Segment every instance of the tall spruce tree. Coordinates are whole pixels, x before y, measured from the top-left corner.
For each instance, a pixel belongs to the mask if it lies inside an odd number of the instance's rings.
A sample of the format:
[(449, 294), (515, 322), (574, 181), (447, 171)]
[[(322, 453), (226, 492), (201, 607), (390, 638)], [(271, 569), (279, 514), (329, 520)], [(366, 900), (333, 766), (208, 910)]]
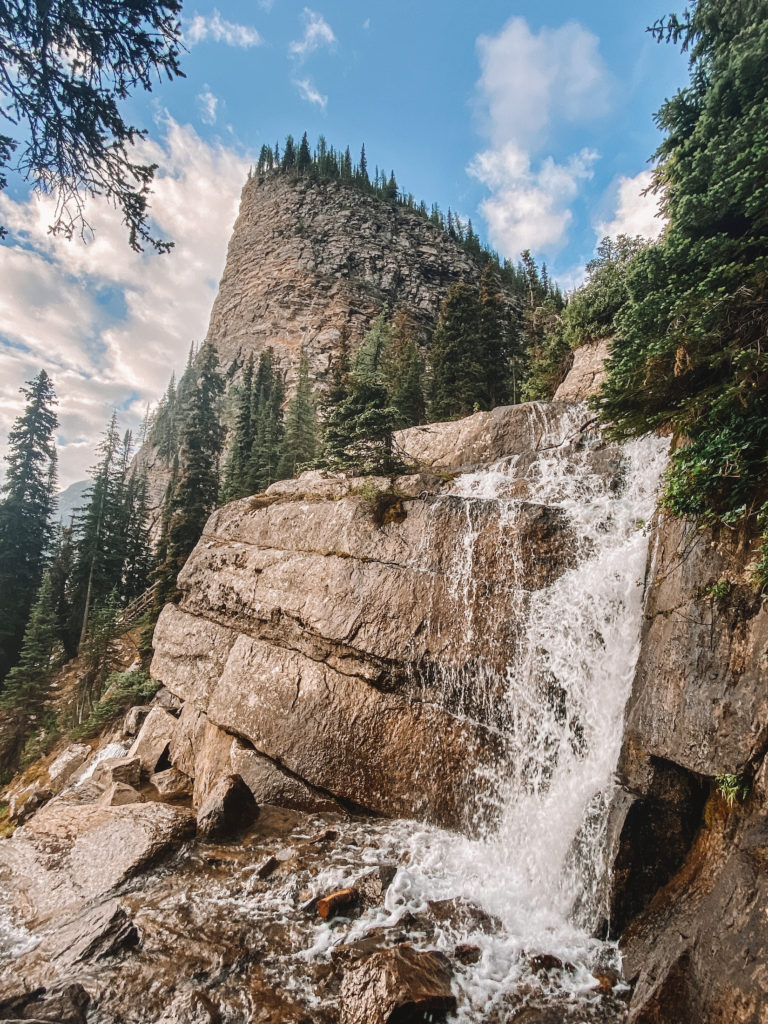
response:
[(223, 439), (223, 429), (220, 417), (220, 407), (224, 386), (218, 367), (218, 358), (214, 345), (205, 344), (198, 358), (196, 381), (188, 397), (180, 450), (180, 476), (170, 501), (167, 548), (164, 561), (158, 569), (159, 590), (166, 601), (176, 596), (176, 578), (188, 556), (200, 537), (208, 517), (216, 505), (219, 488), (219, 460)]
[(236, 386), (234, 430), (224, 469), (220, 498), (222, 504), (247, 495), (247, 468), (254, 437), (254, 362), (252, 354), (245, 365), (241, 382)]
[(275, 364), (273, 350), (268, 348), (261, 354), (253, 386), (251, 420), (252, 441), (245, 473), (245, 494), (252, 494), (264, 490), (278, 478), (278, 469), (281, 456), (284, 427), (282, 406), (285, 398), (283, 378)]
[(489, 259), (482, 273), (479, 290), (480, 318), (480, 358), (485, 371), (484, 407), (490, 409), (509, 400), (510, 393), (511, 361), (513, 353), (513, 341), (512, 326), (494, 262)]
[(442, 305), (430, 352), (431, 374), (430, 416), (434, 421), (471, 414), (476, 408), (488, 408), (486, 368), (483, 364), (481, 314), (479, 295), (476, 287), (463, 283), (456, 283), (450, 288)]
[(20, 391), (27, 401), (24, 412), (15, 422), (9, 434), (9, 451), (6, 457), (7, 472), (0, 503), (0, 681), (18, 658), (30, 609), (41, 581), (46, 551), (51, 539), (51, 520), (55, 505), (56, 464), (55, 431), (58, 423), (54, 408), (56, 401), (52, 380), (42, 371)]
[(91, 608), (106, 597), (116, 585), (119, 578), (123, 559), (123, 539), (122, 492), (125, 467), (125, 451), (119, 435), (116, 411), (112, 416), (97, 450), (99, 460), (92, 470), (92, 481), (86, 494), (87, 502), (75, 523), (78, 537), (75, 576), (75, 614), (79, 621), (79, 645), (85, 641)]
[(280, 477), (293, 477), (301, 470), (314, 465), (318, 454), (318, 431), (316, 405), (309, 370), (309, 362), (306, 352), (302, 350), (300, 361), (297, 389), (287, 408), (281, 457), (278, 472)]
[[(768, 23), (765, 0), (697, 0), (684, 15), (661, 20), (652, 29), (656, 38), (680, 45), (689, 56), (690, 84), (664, 103), (655, 120), (665, 135), (658, 151), (653, 183), (669, 222), (660, 240), (636, 256), (626, 277), (630, 299), (619, 318), (606, 380), (599, 401), (601, 414), (622, 437), (660, 426), (670, 426), (683, 442), (675, 450), (665, 498), (669, 510), (708, 522), (757, 522), (768, 528), (768, 347), (768, 203), (765, 196), (768, 161), (768, 74)], [(768, 588), (768, 529), (763, 553), (764, 586)]]
[(56, 665), (57, 641), (57, 621), (50, 573), (45, 572), (25, 628), (19, 661), (7, 675), (0, 706), (12, 712), (13, 728), (16, 738), (17, 753), (27, 734), (39, 724), (45, 701), (49, 694), (51, 680)]
[(394, 451), (394, 433), (397, 417), (387, 383), (383, 362), (390, 336), (390, 328), (383, 314), (375, 321), (356, 355), (351, 372), (342, 379), (338, 404), (329, 408), (324, 425), (324, 463), (334, 469), (351, 469), (363, 473), (392, 473), (398, 468), (399, 463)]

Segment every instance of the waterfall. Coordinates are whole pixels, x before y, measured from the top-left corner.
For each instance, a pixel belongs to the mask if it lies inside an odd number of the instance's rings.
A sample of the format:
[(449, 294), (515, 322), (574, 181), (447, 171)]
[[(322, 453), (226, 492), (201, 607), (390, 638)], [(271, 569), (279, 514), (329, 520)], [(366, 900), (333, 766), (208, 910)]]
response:
[[(407, 912), (419, 913), (429, 900), (462, 897), (502, 922), (502, 931), (490, 936), (479, 931), (470, 938), (483, 949), (480, 961), (457, 978), (463, 996), (458, 1019), (474, 1022), (525, 980), (529, 956), (547, 952), (572, 965), (558, 983), (571, 994), (588, 994), (595, 984), (591, 972), (597, 960), (617, 953), (591, 936), (605, 910), (607, 821), (622, 738), (623, 715), (638, 654), (648, 542), (648, 523), (653, 514), (667, 453), (668, 441), (650, 436), (619, 447), (603, 444), (598, 430), (583, 430), (589, 418), (584, 407), (575, 406), (538, 434), (535, 458), (511, 457), (482, 472), (460, 475), (442, 500), (466, 502), (466, 528), (456, 542), (452, 587), (459, 600), (455, 628), (463, 633), (464, 650), (476, 652), (470, 664), (443, 667), (444, 700), (455, 703), (461, 690), (459, 713), (484, 713), (503, 734), (506, 754), (489, 778), (475, 780), (491, 793), (473, 837), (401, 823), (397, 838), (407, 849), (407, 865), (400, 868), (387, 896), (386, 913), (377, 923), (394, 923)], [(502, 653), (504, 623), (484, 619), (483, 584), (476, 576), (476, 523), (480, 512), (489, 508), (499, 520), (501, 568), (508, 578), (512, 605), (523, 616), (513, 643)], [(568, 567), (546, 586), (525, 588), (521, 567), (526, 536), (516, 533), (522, 514), (533, 505), (541, 505), (561, 516), (568, 536)], [(446, 930), (445, 947), (468, 938)], [(513, 600), (516, 589), (524, 592), (524, 600)]]

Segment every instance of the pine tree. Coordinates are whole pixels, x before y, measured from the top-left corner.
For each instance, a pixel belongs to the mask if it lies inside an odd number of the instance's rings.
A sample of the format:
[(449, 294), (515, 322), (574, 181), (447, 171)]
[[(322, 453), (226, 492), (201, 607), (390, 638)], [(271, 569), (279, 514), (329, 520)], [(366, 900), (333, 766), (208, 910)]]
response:
[(301, 174), (307, 173), (311, 168), (313, 162), (308, 143), (307, 132), (303, 133), (297, 157), (297, 171)]
[(0, 706), (15, 711), (15, 729), (22, 738), (38, 720), (49, 692), (50, 684), (55, 666), (55, 654), (57, 650), (57, 621), (50, 574), (45, 572), (25, 628), (19, 661), (7, 676)]
[(318, 452), (318, 432), (316, 408), (309, 371), (309, 362), (306, 352), (302, 349), (296, 394), (288, 404), (280, 464), (278, 468), (278, 475), (283, 478), (295, 476), (301, 470), (314, 465)]
[(46, 551), (51, 538), (51, 520), (55, 505), (56, 460), (55, 433), (58, 421), (53, 408), (56, 400), (52, 382), (43, 370), (20, 391), (26, 398), (26, 410), (15, 422), (9, 434), (9, 450), (6, 460), (8, 468), (0, 502), (0, 681), (18, 658), (30, 609), (40, 584)]
[(482, 359), (481, 314), (478, 289), (465, 283), (456, 283), (450, 288), (442, 305), (437, 327), (433, 336), (430, 353), (431, 375), (430, 416), (434, 420), (468, 415), (478, 408), (487, 407), (487, 377)]
[(85, 640), (91, 608), (110, 593), (120, 576), (123, 558), (123, 546), (122, 490), (125, 468), (125, 453), (119, 436), (116, 412), (114, 412), (97, 450), (99, 461), (92, 471), (92, 482), (86, 494), (87, 501), (76, 523), (78, 539), (75, 578), (75, 611), (80, 621), (80, 644)]
[(292, 136), (288, 135), (285, 142), (284, 150), (281, 167), (284, 172), (288, 172), (293, 170), (296, 164), (296, 157), (295, 144)]
[(219, 486), (219, 459), (223, 438), (223, 430), (220, 419), (220, 403), (224, 388), (222, 378), (218, 371), (218, 359), (214, 345), (205, 345), (198, 360), (197, 379), (188, 399), (180, 451), (180, 476), (170, 501), (167, 547), (165, 557), (158, 569), (159, 590), (172, 599), (176, 593), (176, 579), (185, 561), (202, 534), (206, 521), (216, 505)]
[(485, 393), (483, 397), (484, 407), (490, 409), (508, 401), (510, 390), (512, 335), (507, 308), (493, 261), (488, 261), (481, 277), (479, 294), (480, 310), (480, 351), (479, 356), (485, 371)]
[(368, 186), (370, 183), (367, 166), (367, 161), (365, 149), (365, 144), (362, 144), (359, 168), (359, 176), (364, 185)]
[(74, 526), (60, 524), (54, 540), (48, 570), (51, 582), (56, 623), (57, 639), (62, 648), (64, 660), (74, 658), (77, 652), (77, 626), (73, 621), (73, 594), (75, 559)]
[(284, 388), (282, 377), (274, 364), (274, 352), (269, 347), (261, 355), (252, 390), (251, 422), (252, 440), (245, 472), (245, 494), (252, 494), (263, 490), (278, 478), (278, 472), (283, 434), (283, 414)]
[(351, 469), (363, 473), (390, 473), (396, 471), (399, 464), (394, 452), (393, 436), (398, 412), (392, 403), (382, 363), (389, 335), (389, 327), (382, 315), (373, 324), (355, 358), (352, 371), (343, 378), (341, 385), (343, 396), (337, 405), (329, 409), (324, 425), (324, 461), (331, 469)]
[(248, 493), (247, 484), (247, 476), (248, 462), (254, 439), (254, 362), (252, 354), (245, 365), (242, 379), (236, 390), (235, 405), (235, 419), (233, 435), (224, 469), (220, 500), (222, 504), (244, 496)]

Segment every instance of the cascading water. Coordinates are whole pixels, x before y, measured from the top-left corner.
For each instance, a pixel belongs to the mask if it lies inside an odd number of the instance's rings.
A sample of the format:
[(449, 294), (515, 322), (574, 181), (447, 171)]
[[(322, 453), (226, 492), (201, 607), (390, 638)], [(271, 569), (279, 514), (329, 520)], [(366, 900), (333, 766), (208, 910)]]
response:
[[(478, 664), (443, 667), (445, 703), (461, 692), (459, 715), (482, 707), (504, 737), (505, 754), (490, 778), (476, 780), (489, 793), (485, 822), (474, 822), (476, 839), (431, 828), (415, 830), (411, 822), (381, 827), (379, 848), (407, 849), (407, 865), (400, 868), (388, 892), (385, 910), (354, 925), (344, 938), (348, 942), (375, 925), (393, 925), (407, 913), (419, 914), (429, 901), (460, 897), (502, 922), (500, 930), (459, 934), (447, 926), (442, 937), (445, 950), (467, 939), (481, 948), (480, 962), (458, 973), (460, 1021), (482, 1020), (531, 979), (530, 956), (549, 953), (570, 966), (547, 980), (549, 994), (588, 999), (596, 984), (592, 973), (597, 963), (617, 962), (615, 949), (591, 937), (605, 911), (607, 819), (622, 736), (622, 720), (638, 653), (648, 539), (646, 525), (653, 513), (668, 446), (662, 438), (645, 438), (619, 448), (606, 447), (595, 430), (583, 432), (588, 419), (582, 406), (556, 421), (558, 436), (544, 430), (538, 441), (539, 454), (522, 472), (514, 456), (482, 472), (460, 475), (443, 501), (467, 502), (466, 529), (456, 542), (452, 589), (463, 597), (454, 630), (463, 631), (464, 648), (484, 650)], [(499, 519), (510, 592), (519, 586), (521, 550), (515, 534), (523, 509), (537, 503), (562, 513), (568, 530), (571, 566), (548, 585), (525, 593), (524, 620), (505, 662), (491, 647), (505, 631), (483, 623), (482, 582), (475, 573), (476, 510), (481, 503), (490, 503)], [(309, 956), (319, 954), (331, 937), (320, 935)]]

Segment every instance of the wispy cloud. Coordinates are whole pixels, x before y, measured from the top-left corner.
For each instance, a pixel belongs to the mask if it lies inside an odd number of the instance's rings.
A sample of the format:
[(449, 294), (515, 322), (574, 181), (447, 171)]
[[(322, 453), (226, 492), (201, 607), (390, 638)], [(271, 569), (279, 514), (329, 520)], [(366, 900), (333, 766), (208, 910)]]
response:
[(467, 171), (490, 188), (490, 195), (479, 207), (488, 222), (490, 238), (509, 257), (526, 248), (555, 251), (564, 245), (573, 215), (571, 207), (583, 183), (592, 176), (592, 167), (599, 154), (587, 149), (557, 162), (547, 151), (559, 126), (588, 122), (607, 113), (610, 106), (610, 77), (599, 53), (599, 39), (576, 22), (532, 32), (524, 18), (514, 17), (495, 36), (480, 36), (477, 43), (481, 72), (477, 85), (477, 112), (481, 129), (491, 145), (472, 160)]
[(328, 97), (319, 92), (309, 79), (304, 79), (300, 80), (295, 80), (295, 84), (299, 90), (301, 97), (308, 102), (320, 106), (323, 110), (327, 107)]
[(658, 197), (650, 193), (645, 194), (652, 181), (652, 171), (643, 171), (633, 177), (621, 176), (611, 189), (614, 194), (614, 214), (611, 220), (599, 220), (595, 228), (598, 239), (608, 236), (615, 237), (620, 234), (632, 236), (640, 235), (650, 239), (655, 239), (661, 234), (666, 221), (660, 214)]
[(200, 113), (201, 118), (206, 124), (215, 124), (217, 116), (218, 98), (211, 92), (210, 88), (206, 86), (203, 92), (196, 97)]
[(292, 41), (289, 45), (289, 53), (293, 56), (302, 59), (323, 46), (333, 46), (337, 41), (336, 37), (331, 28), (322, 15), (308, 8), (304, 8), (302, 15), (304, 23), (304, 34), (301, 39)]
[(254, 27), (231, 22), (223, 19), (219, 11), (215, 8), (211, 15), (195, 15), (184, 31), (184, 41), (189, 47), (209, 40), (235, 47), (246, 48), (261, 45), (263, 41), (259, 33)]
[(22, 407), (18, 387), (44, 367), (52, 373), (60, 401), (61, 485), (83, 477), (93, 458), (93, 447), (113, 407), (118, 409), (124, 427), (137, 427), (147, 402), (159, 398), (172, 368), (182, 366), (191, 341), (204, 337), (249, 160), (234, 149), (205, 143), (192, 128), (167, 121), (162, 143), (145, 143), (139, 157), (162, 167), (152, 197), (153, 218), (161, 235), (177, 243), (169, 255), (137, 254), (129, 249), (119, 213), (102, 203), (89, 204), (88, 216), (96, 235), (89, 245), (48, 235), (54, 200), (36, 197), (18, 202), (0, 193), (0, 219), (12, 233), (0, 250), (0, 275), (5, 285), (0, 294), (0, 439), (4, 440), (11, 423)]

